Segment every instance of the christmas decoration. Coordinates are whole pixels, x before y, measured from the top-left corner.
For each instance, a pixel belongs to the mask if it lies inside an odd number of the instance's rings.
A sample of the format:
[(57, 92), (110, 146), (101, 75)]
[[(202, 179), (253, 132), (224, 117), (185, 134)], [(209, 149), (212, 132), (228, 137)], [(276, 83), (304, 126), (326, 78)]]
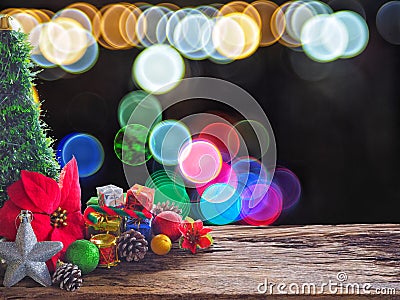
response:
[(32, 227), (31, 225), (32, 217), (32, 213), (23, 209), (19, 215), (21, 223), (18, 230), (15, 242), (0, 242), (0, 255), (5, 259), (8, 264), (3, 283), (5, 287), (10, 287), (22, 280), (25, 276), (29, 276), (37, 282), (44, 286), (51, 286), (51, 279), (48, 268), (46, 266), (45, 262), (52, 257), (63, 248), (63, 244), (60, 242), (38, 242)]
[(131, 209), (140, 211), (144, 209), (149, 211), (153, 208), (155, 190), (151, 188), (137, 184), (136, 184), (128, 190), (126, 198), (126, 206)]
[(101, 206), (123, 207), (125, 204), (123, 189), (118, 187), (114, 185), (106, 185), (108, 186), (98, 187), (97, 186), (98, 204)]
[(83, 274), (87, 274), (94, 270), (97, 266), (99, 262), (99, 251), (97, 247), (88, 240), (77, 240), (70, 245), (67, 250), (65, 256), (65, 260), (70, 263), (77, 265), (81, 270)]
[(148, 243), (145, 238), (141, 233), (132, 229), (125, 232), (118, 238), (117, 242), (117, 246), (119, 257), (124, 258), (129, 262), (132, 261), (138, 261), (144, 258), (145, 254), (147, 253), (148, 247)]
[(68, 291), (74, 291), (78, 289), (82, 286), (83, 281), (81, 277), (81, 271), (78, 266), (71, 263), (60, 263), (52, 277), (52, 283), (59, 285), (60, 289), (64, 289)]
[(195, 255), (197, 248), (207, 248), (211, 246), (214, 241), (209, 233), (213, 230), (211, 228), (207, 228), (203, 227), (203, 222), (200, 220), (195, 221), (189, 218), (187, 218), (180, 224), (179, 229), (182, 235), (180, 242), (180, 246), (181, 248), (190, 250)]
[(0, 113), (2, 117), (1, 126), (2, 130), (0, 137), (0, 208), (7, 199), (6, 188), (20, 179), (20, 170), (28, 170), (42, 173), (54, 179), (58, 177), (59, 167), (54, 152), (51, 148), (53, 140), (45, 135), (47, 128), (45, 123), (39, 119), (40, 112), (39, 105), (34, 102), (32, 91), (33, 81), (35, 74), (30, 70), (32, 66), (29, 58), (30, 52), (30, 46), (24, 33), (7, 28), (9, 23), (8, 16), (1, 16), (2, 29), (0, 27), (0, 104)]
[(94, 236), (90, 239), (90, 243), (91, 242), (99, 248), (100, 257), (98, 266), (101, 267), (105, 267), (109, 268), (112, 266), (116, 266), (119, 262), (117, 250), (116, 239), (116, 237), (112, 235), (108, 234), (99, 234)]
[(134, 230), (138, 231), (142, 234), (143, 234), (147, 241), (150, 242), (152, 237), (151, 219), (139, 219), (127, 218), (126, 223), (126, 230), (134, 229)]
[(62, 242), (64, 246), (63, 250), (55, 255), (52, 259), (47, 262), (50, 271), (54, 271), (58, 259), (62, 257), (70, 244), (76, 240), (84, 238), (84, 224), (83, 217), (81, 213), (80, 190), (79, 179), (76, 160), (73, 159), (65, 165), (60, 175), (59, 184), (54, 180), (39, 173), (22, 170), (20, 179), (8, 188), (9, 199), (0, 210), (0, 218), (1, 222), (0, 231), (0, 235), (12, 241), (14, 240), (16, 235), (15, 220), (21, 210), (29, 210), (35, 212), (35, 217), (32, 223), (33, 229), (39, 241), (46, 241), (50, 240)]
[(111, 234), (115, 236), (119, 236), (121, 234), (123, 225), (123, 219), (119, 216), (105, 216), (97, 213), (93, 213), (93, 217), (94, 215), (98, 220), (96, 224), (92, 225), (86, 225), (86, 233), (85, 235), (87, 239), (89, 239), (94, 235), (103, 233), (107, 233)]
[(180, 209), (173, 201), (170, 205), (170, 203), (168, 200), (165, 202), (154, 204), (151, 212), (152, 212), (154, 216), (156, 216), (162, 212), (167, 211), (172, 211), (180, 215), (182, 214), (182, 209)]
[(168, 236), (171, 240), (173, 242), (177, 240), (178, 240), (181, 235), (181, 233), (179, 230), (179, 226), (182, 220), (181, 216), (174, 212), (170, 211), (166, 211), (157, 215), (154, 219), (152, 223), (152, 228), (153, 232), (155, 235), (160, 234), (164, 234)]
[(99, 221), (97, 217), (99, 213), (105, 216), (113, 216), (130, 217), (136, 219), (143, 219), (152, 217), (151, 213), (145, 209), (142, 211), (136, 211), (125, 208), (124, 209), (112, 207), (102, 206), (96, 205), (92, 205), (87, 207), (84, 213), (85, 222), (89, 225), (97, 224)]
[(172, 243), (170, 238), (167, 235), (161, 234), (154, 236), (151, 242), (151, 248), (154, 253), (158, 255), (165, 255), (169, 253), (172, 247)]

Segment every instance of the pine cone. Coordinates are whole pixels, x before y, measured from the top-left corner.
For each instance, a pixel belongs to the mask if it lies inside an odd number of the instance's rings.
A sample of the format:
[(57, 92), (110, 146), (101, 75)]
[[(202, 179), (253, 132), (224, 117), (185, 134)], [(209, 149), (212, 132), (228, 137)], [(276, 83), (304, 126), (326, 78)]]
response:
[(129, 262), (134, 261), (138, 261), (143, 259), (148, 249), (148, 243), (143, 235), (138, 231), (131, 229), (121, 234), (121, 235), (118, 239), (118, 253), (120, 258), (125, 258)]
[(74, 291), (80, 288), (83, 282), (82, 278), (81, 277), (81, 271), (78, 266), (71, 263), (63, 263), (62, 265), (58, 266), (54, 274), (53, 273), (52, 282), (55, 284), (59, 284), (60, 288), (69, 291)]
[(171, 211), (175, 212), (180, 215), (181, 215), (182, 211), (178, 206), (177, 207), (173, 201), (171, 205), (168, 199), (166, 202), (158, 203), (153, 205), (152, 212), (154, 216), (156, 216), (162, 212), (165, 211)]

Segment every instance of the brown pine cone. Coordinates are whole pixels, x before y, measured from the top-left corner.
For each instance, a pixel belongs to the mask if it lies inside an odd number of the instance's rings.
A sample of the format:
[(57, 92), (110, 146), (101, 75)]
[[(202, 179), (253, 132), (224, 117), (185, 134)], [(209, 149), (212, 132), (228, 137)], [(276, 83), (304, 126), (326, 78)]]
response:
[(55, 284), (59, 284), (60, 288), (60, 289), (64, 289), (68, 291), (74, 291), (80, 288), (83, 282), (82, 278), (81, 277), (81, 271), (78, 266), (71, 263), (63, 263), (62, 265), (58, 266), (55, 272), (52, 277), (52, 282)]
[(166, 202), (158, 203), (153, 205), (152, 212), (154, 216), (156, 216), (162, 212), (165, 211), (171, 211), (175, 212), (180, 215), (181, 215), (182, 211), (178, 206), (177, 207), (173, 201), (171, 205), (168, 199)]
[(121, 234), (121, 235), (118, 239), (118, 254), (120, 258), (125, 258), (129, 262), (134, 261), (138, 261), (144, 258), (145, 254), (147, 253), (148, 247), (148, 243), (143, 235), (138, 231), (131, 229)]

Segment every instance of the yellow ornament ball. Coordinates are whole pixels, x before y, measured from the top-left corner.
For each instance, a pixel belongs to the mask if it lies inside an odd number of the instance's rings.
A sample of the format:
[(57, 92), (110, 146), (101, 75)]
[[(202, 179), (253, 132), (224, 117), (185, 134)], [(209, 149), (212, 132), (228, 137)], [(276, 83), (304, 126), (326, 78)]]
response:
[(171, 239), (166, 235), (162, 234), (157, 234), (151, 241), (151, 248), (154, 253), (158, 255), (165, 255), (171, 251), (172, 245)]

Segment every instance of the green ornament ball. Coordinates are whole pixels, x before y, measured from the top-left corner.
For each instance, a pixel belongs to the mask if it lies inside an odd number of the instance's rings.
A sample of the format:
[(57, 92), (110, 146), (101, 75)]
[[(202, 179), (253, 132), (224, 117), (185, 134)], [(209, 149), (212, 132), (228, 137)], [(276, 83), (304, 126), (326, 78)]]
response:
[(94, 270), (98, 266), (100, 256), (98, 247), (89, 241), (87, 240), (77, 240), (71, 244), (67, 249), (65, 256), (65, 260), (70, 263), (72, 263), (78, 266), (83, 274), (87, 274)]

